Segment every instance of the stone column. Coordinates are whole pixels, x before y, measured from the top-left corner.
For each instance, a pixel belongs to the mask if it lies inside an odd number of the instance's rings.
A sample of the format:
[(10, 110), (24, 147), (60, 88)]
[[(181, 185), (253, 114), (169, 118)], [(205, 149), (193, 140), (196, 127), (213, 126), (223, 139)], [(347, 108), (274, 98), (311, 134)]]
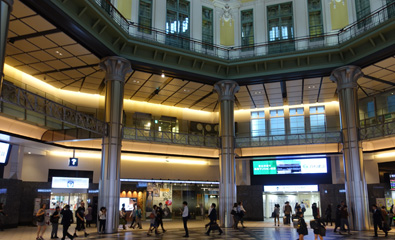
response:
[(218, 93), (218, 97), (220, 112), (219, 118), (220, 136), (220, 141), (221, 147), (219, 159), (220, 181), (219, 212), (219, 217), (222, 227), (231, 227), (233, 223), (231, 212), (233, 205), (237, 200), (236, 189), (236, 163), (234, 150), (235, 146), (234, 142), (235, 140), (234, 104), (234, 94), (240, 89), (236, 82), (228, 80), (224, 80), (216, 83), (214, 86), (214, 90)]
[(10, 14), (12, 10), (13, 0), (0, 0), (0, 52), (0, 97), (2, 91), (4, 70), (5, 52), (7, 40), (9, 21)]
[(330, 78), (332, 81), (337, 83), (337, 90), (339, 98), (340, 120), (343, 142), (343, 158), (346, 184), (345, 184), (348, 209), (350, 216), (350, 227), (355, 230), (359, 231), (364, 230), (368, 230), (368, 222), (369, 210), (367, 194), (367, 187), (364, 174), (362, 144), (359, 138), (359, 129), (360, 125), (359, 114), (357, 90), (357, 81), (363, 74), (360, 68), (356, 66), (343, 66), (332, 71)]
[(106, 86), (105, 105), (105, 121), (108, 125), (107, 134), (103, 139), (102, 150), (101, 173), (99, 185), (99, 209), (103, 206), (107, 208), (107, 219), (105, 229), (106, 233), (113, 233), (118, 231), (119, 215), (120, 180), (120, 159), (121, 155), (122, 129), (122, 119), (125, 76), (131, 69), (131, 65), (129, 61), (120, 57), (112, 56), (103, 58), (100, 63), (100, 67), (106, 72), (105, 79)]

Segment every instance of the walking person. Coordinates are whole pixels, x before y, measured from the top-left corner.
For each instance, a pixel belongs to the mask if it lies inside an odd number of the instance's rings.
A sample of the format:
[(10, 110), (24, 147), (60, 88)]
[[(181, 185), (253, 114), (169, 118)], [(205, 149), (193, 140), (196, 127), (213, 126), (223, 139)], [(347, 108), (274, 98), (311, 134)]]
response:
[(323, 240), (323, 238), (326, 234), (326, 230), (325, 223), (321, 220), (320, 215), (318, 212), (317, 218), (314, 221), (314, 226), (311, 227), (314, 229), (314, 234), (315, 240), (319, 240), (318, 239), (319, 236), (320, 240)]
[(276, 219), (277, 221), (277, 225), (278, 227), (280, 222), (279, 220), (280, 210), (280, 206), (279, 204), (275, 204), (274, 210), (273, 212), (274, 222), (274, 226), (276, 226)]
[(71, 210), (69, 205), (65, 205), (63, 209), (62, 209), (60, 213), (62, 216), (61, 224), (63, 225), (63, 235), (62, 240), (65, 240), (66, 236), (70, 239), (71, 239), (75, 238), (68, 232), (68, 230), (70, 226), (72, 222), (73, 224), (73, 218)]
[(238, 211), (240, 224), (242, 225), (242, 228), (245, 228), (243, 219), (246, 212), (246, 210), (244, 209), (242, 201), (239, 201), (238, 204)]
[(74, 234), (73, 236), (76, 237), (78, 237), (76, 233), (78, 231), (84, 230), (84, 235), (86, 238), (89, 234), (86, 232), (85, 225), (85, 219), (84, 221), (85, 214), (85, 210), (84, 203), (85, 202), (81, 201), (80, 205), (77, 209), (75, 215), (77, 222)]
[(374, 233), (374, 237), (378, 237), (378, 232), (377, 234), (378, 227), (381, 231), (382, 227), (382, 216), (381, 212), (374, 203), (372, 206), (373, 216)]
[(389, 220), (389, 227), (391, 227), (394, 215), (394, 205), (392, 205), (388, 214)]
[(382, 229), (384, 231), (385, 235), (386, 238), (388, 235), (389, 228), (388, 221), (388, 213), (385, 206), (382, 206), (381, 208), (382, 222), (383, 220)]
[(7, 215), (4, 211), (4, 204), (2, 203), (0, 203), (0, 231), (4, 231), (4, 228), (5, 218)]
[(313, 218), (316, 219), (317, 219), (317, 218), (319, 214), (319, 210), (316, 203), (313, 203), (312, 206), (312, 210)]
[(147, 232), (147, 236), (151, 236), (150, 232), (151, 233), (154, 229), (155, 230), (155, 234), (157, 235), (159, 234), (157, 230), (158, 227), (157, 222), (157, 207), (158, 206), (154, 205), (152, 211), (150, 215), (150, 227), (149, 227)]
[(93, 210), (92, 205), (88, 205), (88, 209), (87, 209), (85, 217), (86, 223), (86, 227), (91, 227), (91, 225), (93, 218), (93, 214), (92, 216)]
[(136, 220), (137, 205), (136, 202), (133, 206), (133, 209), (130, 215), (130, 217), (132, 220), (130, 227), (131, 228), (135, 229), (134, 228), (134, 224)]
[(328, 205), (325, 211), (326, 219), (326, 225), (329, 225), (329, 221), (331, 223), (331, 227), (333, 225), (332, 220), (332, 213), (331, 204), (328, 204)]
[(37, 223), (37, 235), (36, 240), (41, 240), (45, 239), (43, 237), (45, 231), (47, 227), (45, 220), (45, 215), (46, 203), (42, 204), (40, 209), (38, 211), (36, 215)]
[(341, 205), (337, 205), (336, 209), (335, 224), (334, 232), (337, 232), (337, 228), (340, 227), (341, 223)]
[(210, 220), (208, 232), (207, 230), (206, 235), (210, 235), (210, 231), (219, 229), (219, 234), (220, 236), (223, 232), (222, 230), (217, 223), (217, 215), (215, 207), (216, 209), (216, 204), (214, 203), (212, 203), (211, 208), (211, 210), (208, 216)]
[(61, 207), (57, 206), (54, 213), (51, 215), (50, 219), (51, 225), (52, 223), (51, 239), (57, 239), (58, 237), (57, 235), (59, 222), (60, 216), (60, 208)]
[(99, 233), (105, 233), (106, 217), (106, 209), (105, 207), (101, 207), (99, 213), (98, 217), (99, 219)]
[(125, 205), (123, 202), (122, 207), (119, 213), (120, 220), (119, 223), (120, 224), (123, 226), (123, 230), (126, 230), (126, 223), (127, 225), (126, 216), (126, 212)]
[(231, 214), (233, 217), (233, 227), (234, 229), (238, 229), (239, 214), (238, 213), (238, 204), (236, 203), (234, 203), (231, 213)]
[(346, 231), (345, 226), (347, 226), (347, 231), (350, 236), (351, 234), (349, 225), (348, 216), (349, 216), (348, 212), (347, 205), (343, 205), (343, 206), (340, 211), (340, 226), (341, 228), (339, 232), (341, 235), (343, 230), (344, 233)]
[(133, 230), (137, 224), (137, 226), (140, 230), (141, 228), (142, 230), (141, 220), (142, 216), (142, 212), (140, 206), (137, 205), (136, 214), (136, 219), (133, 226), (132, 225)]
[(304, 219), (304, 215), (303, 212), (299, 212), (297, 216), (298, 216), (298, 221), (297, 232), (299, 236), (299, 240), (304, 240), (304, 236), (309, 234), (308, 233), (307, 225)]
[(284, 210), (284, 214), (286, 218), (285, 217), (286, 222), (285, 220), (284, 224), (290, 224), (290, 219), (292, 211), (292, 207), (290, 205), (288, 201), (286, 202), (285, 203)]
[(157, 208), (158, 210), (157, 209), (158, 214), (157, 219), (158, 217), (158, 229), (159, 227), (160, 226), (161, 226), (162, 232), (165, 233), (166, 231), (163, 226), (163, 222), (164, 212), (162, 208), (162, 203), (159, 203), (159, 207)]
[(182, 214), (183, 222), (185, 233), (186, 234), (182, 237), (189, 237), (189, 233), (187, 225), (187, 222), (189, 218), (189, 213), (188, 204), (185, 200), (183, 203), (183, 207)]

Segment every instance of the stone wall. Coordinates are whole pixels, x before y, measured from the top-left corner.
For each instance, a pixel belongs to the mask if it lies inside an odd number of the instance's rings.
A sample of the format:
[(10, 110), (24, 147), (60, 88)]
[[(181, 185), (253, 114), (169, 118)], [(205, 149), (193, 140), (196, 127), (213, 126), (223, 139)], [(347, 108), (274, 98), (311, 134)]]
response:
[(262, 221), (264, 220), (263, 215), (263, 196), (262, 198), (263, 190), (263, 186), (261, 185), (253, 185), (251, 186), (237, 186), (237, 201), (242, 201), (244, 207), (246, 211), (246, 213), (244, 217), (245, 220)]

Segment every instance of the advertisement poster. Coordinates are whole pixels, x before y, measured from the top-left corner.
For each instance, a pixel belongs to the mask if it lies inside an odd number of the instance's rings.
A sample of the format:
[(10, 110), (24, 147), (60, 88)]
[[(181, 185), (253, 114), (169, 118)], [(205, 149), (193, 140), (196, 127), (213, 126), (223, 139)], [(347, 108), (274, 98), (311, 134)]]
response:
[(382, 208), (380, 207), (385, 206), (386, 202), (386, 199), (384, 198), (376, 198), (376, 204), (378, 208)]
[(313, 158), (311, 159), (297, 159), (281, 160), (259, 161), (253, 161), (253, 175), (269, 175), (290, 174), (306, 174), (323, 173), (327, 173), (327, 158)]
[(392, 205), (393, 205), (393, 199), (391, 198), (386, 198), (386, 207), (388, 212), (390, 210)]

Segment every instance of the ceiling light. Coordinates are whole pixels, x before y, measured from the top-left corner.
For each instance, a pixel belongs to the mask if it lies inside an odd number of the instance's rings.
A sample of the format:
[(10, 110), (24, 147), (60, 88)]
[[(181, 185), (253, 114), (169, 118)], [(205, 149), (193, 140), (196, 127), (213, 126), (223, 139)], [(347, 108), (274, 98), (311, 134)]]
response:
[(163, 72), (161, 75), (162, 78), (165, 78), (165, 74)]
[(387, 152), (385, 153), (377, 154), (376, 157), (381, 158), (391, 157), (395, 156), (395, 152)]

